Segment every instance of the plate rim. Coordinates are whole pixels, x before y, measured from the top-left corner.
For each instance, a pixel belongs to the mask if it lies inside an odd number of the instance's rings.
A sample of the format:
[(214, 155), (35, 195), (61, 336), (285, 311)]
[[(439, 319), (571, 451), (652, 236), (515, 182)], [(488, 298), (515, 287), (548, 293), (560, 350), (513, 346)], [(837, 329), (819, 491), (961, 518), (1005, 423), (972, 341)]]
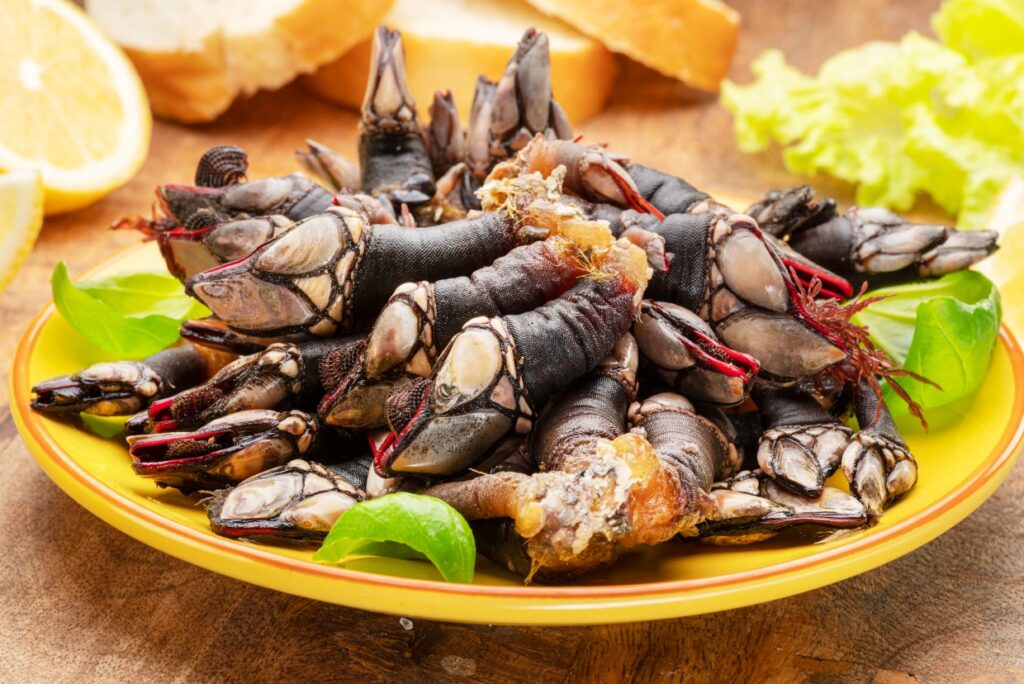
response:
[[(874, 568), (915, 549), (949, 529), (982, 503), (965, 510), (956, 510), (988, 484), (993, 491), (1008, 472), (1024, 444), (1024, 422), (1008, 422), (991, 453), (947, 495), (935, 501), (921, 511), (876, 534), (808, 556), (758, 568), (711, 577), (665, 580), (647, 583), (547, 587), (456, 584), (435, 580), (407, 578), (324, 565), (276, 554), (254, 545), (211, 536), (147, 509), (108, 487), (69, 458), (46, 427), (47, 418), (29, 410), (29, 365), (42, 328), (57, 311), (51, 298), (32, 318), (18, 341), (9, 378), (12, 415), (21, 436), (45, 474), (73, 499), (106, 522), (143, 543), (200, 567), (257, 584), (252, 580), (169, 551), (146, 536), (127, 531), (86, 504), (52, 475), (42, 459), (57, 467), (91, 493), (106, 501), (109, 511), (159, 534), (172, 545), (191, 544), (206, 554), (237, 561), (267, 564), (313, 578), (341, 581), (358, 586), (408, 591), (424, 595), (451, 595), (456, 597), (521, 601), (565, 599), (573, 603), (563, 609), (585, 614), (588, 607), (636, 609), (635, 603), (606, 603), (618, 599), (650, 599), (665, 597), (683, 602), (693, 592), (738, 589), (751, 582), (780, 578), (841, 559), (856, 558), (867, 551), (884, 552), (886, 542), (906, 536), (948, 514), (961, 512), (935, 535), (906, 546), (888, 559), (832, 580), (817, 578), (804, 587), (772, 596), (777, 598), (824, 586)], [(998, 339), (1006, 349), (1015, 382), (1011, 416), (1024, 415), (1024, 354), (1013, 333), (1002, 323)], [(557, 618), (546, 601), (533, 607), (544, 609), (546, 619), (536, 622), (521, 619), (502, 622), (490, 616), (452, 616), (442, 607), (419, 615), (439, 619), (508, 624), (586, 624), (589, 620)], [(82, 273), (78, 278), (89, 277), (150, 246), (145, 243), (120, 250)], [(603, 621), (628, 621), (642, 619), (634, 612)], [(729, 603), (723, 609), (759, 602), (755, 599)], [(590, 605), (578, 603), (582, 598), (601, 602)], [(681, 609), (675, 615), (690, 614)], [(383, 605), (378, 611), (389, 612)], [(406, 609), (402, 614), (416, 614)]]

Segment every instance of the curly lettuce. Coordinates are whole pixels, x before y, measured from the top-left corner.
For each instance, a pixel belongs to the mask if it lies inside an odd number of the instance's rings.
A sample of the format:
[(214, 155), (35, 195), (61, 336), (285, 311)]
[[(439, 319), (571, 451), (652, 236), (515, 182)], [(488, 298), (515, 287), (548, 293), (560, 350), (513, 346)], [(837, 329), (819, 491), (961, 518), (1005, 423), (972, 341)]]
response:
[(972, 61), (977, 61), (1020, 54), (1024, 40), (1024, 5), (1018, 0), (952, 0), (945, 3), (931, 20), (933, 28), (944, 44), (968, 57)]
[(1024, 173), (1024, 52), (1024, 6), (1017, 0), (948, 0), (932, 20), (941, 43), (913, 31), (898, 42), (873, 42), (836, 54), (822, 65), (816, 76), (808, 76), (790, 66), (778, 50), (765, 51), (752, 65), (756, 80), (748, 86), (725, 82), (721, 101), (734, 115), (738, 147), (747, 152), (763, 151), (774, 142), (783, 145), (783, 161), (792, 172), (810, 175), (822, 172), (857, 184), (857, 203), (906, 211), (923, 192), (949, 213), (956, 214), (960, 228), (979, 226), (998, 192), (1012, 175)]

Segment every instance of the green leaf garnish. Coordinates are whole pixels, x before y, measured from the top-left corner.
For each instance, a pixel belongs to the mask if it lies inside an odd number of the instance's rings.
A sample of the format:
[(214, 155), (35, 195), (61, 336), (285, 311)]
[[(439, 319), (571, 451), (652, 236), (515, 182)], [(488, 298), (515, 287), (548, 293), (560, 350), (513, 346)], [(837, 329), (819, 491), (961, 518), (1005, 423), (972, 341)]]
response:
[(155, 353), (178, 340), (180, 323), (187, 318), (205, 315), (206, 309), (186, 296), (180, 283), (169, 275), (156, 273), (134, 273), (77, 284), (71, 282), (64, 261), (56, 265), (51, 278), (52, 293), (56, 307), (66, 321), (92, 343), (122, 359), (140, 358)]
[(400, 558), (424, 557), (432, 563), (446, 581), (465, 583), (472, 582), (476, 556), (475, 540), (469, 525), (463, 517), (449, 505), (433, 497), (400, 492), (359, 503), (344, 513), (335, 523), (320, 548), (314, 555), (314, 560), (329, 564), (341, 564), (351, 556), (377, 555)]
[(104, 439), (111, 439), (116, 438), (123, 444), (124, 432), (124, 427), (127, 417), (125, 416), (99, 416), (83, 412), (79, 414), (81, 420), (83, 425), (87, 430)]
[(751, 65), (757, 80), (747, 86), (724, 82), (721, 103), (734, 114), (736, 139), (742, 151), (764, 151), (774, 140), (784, 146), (783, 161), (792, 172), (810, 175), (820, 171), (857, 184), (857, 202), (862, 205), (908, 209), (923, 191), (946, 211), (957, 214), (960, 228), (979, 227), (996, 195), (1013, 174), (1024, 174), (1024, 96), (1019, 84), (1024, 81), (1024, 6), (1017, 0), (947, 0), (932, 20), (941, 43), (911, 31), (900, 42), (873, 42), (837, 53), (823, 64), (815, 77), (791, 68), (780, 51), (767, 50)]
[[(937, 388), (910, 378), (899, 378), (900, 383), (925, 411), (944, 406), (974, 393), (984, 380), (998, 336), (1001, 314), (999, 293), (991, 281), (979, 273), (966, 270), (953, 273), (937, 280), (874, 290), (869, 295), (887, 295), (887, 299), (877, 302), (855, 316), (854, 322), (867, 326), (872, 339), (906, 369), (939, 384)], [(888, 403), (896, 416), (907, 412), (902, 402), (893, 401)]]
[(199, 301), (185, 295), (182, 285), (178, 280), (165, 274), (150, 272), (136, 272), (78, 283), (78, 287), (93, 297), (107, 304), (125, 316), (136, 317), (143, 315), (162, 315), (179, 321), (209, 315), (209, 310)]
[(918, 308), (922, 303), (936, 298), (945, 297), (972, 304), (992, 296), (994, 285), (984, 276), (977, 272), (964, 270), (956, 272), (937, 279), (872, 290), (867, 296), (882, 296), (886, 298), (875, 303), (854, 317), (854, 322), (869, 326), (872, 339), (901, 364), (905, 362), (914, 336)]

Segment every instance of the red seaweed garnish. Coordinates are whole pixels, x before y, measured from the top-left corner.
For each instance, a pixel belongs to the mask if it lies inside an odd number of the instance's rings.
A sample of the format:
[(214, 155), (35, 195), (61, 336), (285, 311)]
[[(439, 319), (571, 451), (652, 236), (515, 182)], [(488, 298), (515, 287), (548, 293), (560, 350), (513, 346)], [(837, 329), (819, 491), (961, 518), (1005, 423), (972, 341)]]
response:
[(885, 350), (878, 348), (869, 337), (868, 327), (852, 323), (851, 318), (871, 305), (887, 298), (892, 295), (878, 295), (864, 298), (868, 283), (863, 283), (858, 293), (845, 303), (832, 299), (817, 299), (823, 283), (815, 276), (806, 288), (792, 273), (801, 304), (812, 317), (826, 327), (847, 346), (848, 355), (846, 360), (823, 371), (840, 384), (849, 382), (857, 385), (864, 380), (880, 400), (872, 423), (880, 418), (883, 404), (880, 378), (885, 380), (896, 394), (907, 406), (909, 411), (920, 423), (925, 430), (929, 428), (921, 407), (897, 381), (895, 377), (908, 377), (919, 382), (941, 389), (939, 385), (925, 377), (900, 367)]
[(149, 241), (155, 239), (158, 234), (176, 227), (177, 223), (172, 219), (168, 218), (158, 211), (156, 203), (151, 206), (151, 218), (147, 219), (138, 214), (122, 218), (112, 223), (110, 227), (113, 230), (137, 230), (143, 234), (143, 241)]

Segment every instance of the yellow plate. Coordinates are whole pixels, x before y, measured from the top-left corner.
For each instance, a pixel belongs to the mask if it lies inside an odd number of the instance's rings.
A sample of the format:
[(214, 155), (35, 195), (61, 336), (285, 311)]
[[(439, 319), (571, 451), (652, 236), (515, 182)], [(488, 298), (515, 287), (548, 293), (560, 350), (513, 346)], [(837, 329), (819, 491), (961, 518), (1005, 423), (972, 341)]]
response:
[[(520, 580), (481, 558), (473, 585), (444, 584), (427, 563), (384, 559), (359, 559), (342, 569), (312, 563), (311, 551), (240, 542), (218, 537), (209, 530), (204, 512), (193, 500), (133, 476), (124, 447), (29, 411), (31, 383), (82, 368), (101, 359), (48, 305), (32, 322), (18, 346), (11, 376), (12, 407), (18, 428), (43, 470), (76, 501), (118, 529), (161, 551), (216, 572), (277, 590), (362, 609), (450, 621), (509, 624), (589, 624), (657, 619), (705, 613), (768, 601), (814, 589), (870, 570), (913, 550), (952, 527), (988, 498), (1008, 473), (1019, 452), (1024, 432), (1024, 358), (1011, 333), (1004, 326), (987, 380), (961, 419), (947, 428), (907, 439), (920, 463), (920, 484), (874, 526), (819, 545), (779, 541), (745, 547), (710, 547), (692, 543), (670, 543), (624, 558), (611, 568), (570, 587), (522, 586)], [(121, 254), (93, 272), (93, 276), (163, 266), (154, 244), (149, 244)]]

